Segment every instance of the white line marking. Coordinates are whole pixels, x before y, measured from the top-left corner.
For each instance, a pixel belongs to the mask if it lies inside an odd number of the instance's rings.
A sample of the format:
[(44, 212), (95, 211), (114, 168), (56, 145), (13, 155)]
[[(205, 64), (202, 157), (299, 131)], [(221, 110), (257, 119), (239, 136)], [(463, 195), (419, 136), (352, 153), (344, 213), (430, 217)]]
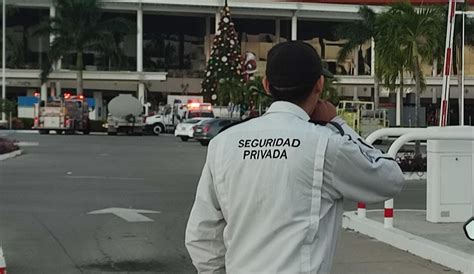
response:
[(39, 146), (39, 142), (17, 142), (19, 143), (14, 143), (18, 146), (28, 147)]
[(143, 181), (146, 179), (144, 178), (137, 178), (121, 177), (117, 177), (99, 176), (64, 176), (65, 178), (74, 179), (89, 179), (108, 180), (115, 180), (134, 181)]

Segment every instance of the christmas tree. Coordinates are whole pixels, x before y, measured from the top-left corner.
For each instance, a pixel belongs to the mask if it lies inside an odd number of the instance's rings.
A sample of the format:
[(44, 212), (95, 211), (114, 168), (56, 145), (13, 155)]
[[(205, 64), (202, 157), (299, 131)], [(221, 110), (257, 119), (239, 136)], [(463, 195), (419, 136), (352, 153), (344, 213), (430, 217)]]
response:
[(215, 35), (209, 61), (205, 73), (205, 77), (202, 83), (202, 93), (206, 102), (214, 102), (218, 101), (221, 105), (230, 102), (237, 104), (241, 103), (236, 100), (236, 96), (229, 95), (229, 88), (219, 88), (224, 83), (243, 83), (241, 52), (240, 45), (234, 25), (232, 21), (229, 7), (226, 0), (223, 8), (221, 11), (221, 19), (219, 23), (218, 31)]

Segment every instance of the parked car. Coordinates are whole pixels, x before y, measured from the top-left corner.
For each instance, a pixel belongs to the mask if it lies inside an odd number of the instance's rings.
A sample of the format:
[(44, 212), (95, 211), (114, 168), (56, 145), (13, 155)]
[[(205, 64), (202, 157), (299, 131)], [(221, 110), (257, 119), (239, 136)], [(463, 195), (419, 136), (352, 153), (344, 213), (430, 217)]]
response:
[(198, 140), (203, 146), (207, 146), (212, 138), (218, 134), (221, 129), (234, 123), (238, 122), (237, 120), (220, 118), (217, 118), (204, 121), (200, 125), (196, 125), (194, 129), (194, 139)]
[(198, 118), (189, 119), (181, 123), (177, 124), (174, 134), (177, 137), (181, 138), (181, 140), (185, 142), (189, 140), (191, 138), (193, 138), (195, 125), (196, 126), (197, 126), (203, 123), (204, 121), (212, 119), (213, 118), (200, 117), (196, 117)]

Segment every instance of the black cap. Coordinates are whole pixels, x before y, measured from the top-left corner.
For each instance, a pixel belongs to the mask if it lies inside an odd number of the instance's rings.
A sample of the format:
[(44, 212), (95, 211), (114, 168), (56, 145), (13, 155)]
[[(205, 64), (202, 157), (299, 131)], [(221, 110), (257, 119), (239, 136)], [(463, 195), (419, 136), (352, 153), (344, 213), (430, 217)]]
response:
[(269, 82), (272, 87), (278, 90), (291, 90), (300, 87), (314, 85), (319, 78), (323, 75), (331, 79), (333, 76), (325, 67), (325, 65), (316, 51), (310, 44), (300, 41), (288, 41), (276, 45), (269, 51), (266, 70), (266, 75)]

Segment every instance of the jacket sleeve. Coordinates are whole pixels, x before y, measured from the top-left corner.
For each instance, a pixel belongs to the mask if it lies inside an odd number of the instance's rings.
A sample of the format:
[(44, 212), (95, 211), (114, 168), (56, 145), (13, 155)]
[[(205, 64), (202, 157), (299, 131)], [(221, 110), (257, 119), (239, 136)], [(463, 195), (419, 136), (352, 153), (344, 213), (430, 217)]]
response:
[(343, 136), (339, 135), (334, 135), (329, 142), (326, 155), (327, 174), (328, 182), (342, 197), (355, 201), (369, 203), (374, 203), (387, 200), (399, 194), (404, 183), (404, 177), (402, 172), (395, 160), (368, 144), (357, 134), (341, 119), (338, 117), (332, 121), (339, 123), (344, 131)]
[(226, 250), (223, 240), (223, 231), (226, 223), (223, 217), (217, 197), (213, 181), (213, 178), (210, 166), (210, 158), (208, 152), (208, 158), (204, 167), (202, 173), (198, 186), (195, 201), (191, 211), (186, 230), (185, 243), (194, 265), (199, 273), (225, 273), (225, 256)]

